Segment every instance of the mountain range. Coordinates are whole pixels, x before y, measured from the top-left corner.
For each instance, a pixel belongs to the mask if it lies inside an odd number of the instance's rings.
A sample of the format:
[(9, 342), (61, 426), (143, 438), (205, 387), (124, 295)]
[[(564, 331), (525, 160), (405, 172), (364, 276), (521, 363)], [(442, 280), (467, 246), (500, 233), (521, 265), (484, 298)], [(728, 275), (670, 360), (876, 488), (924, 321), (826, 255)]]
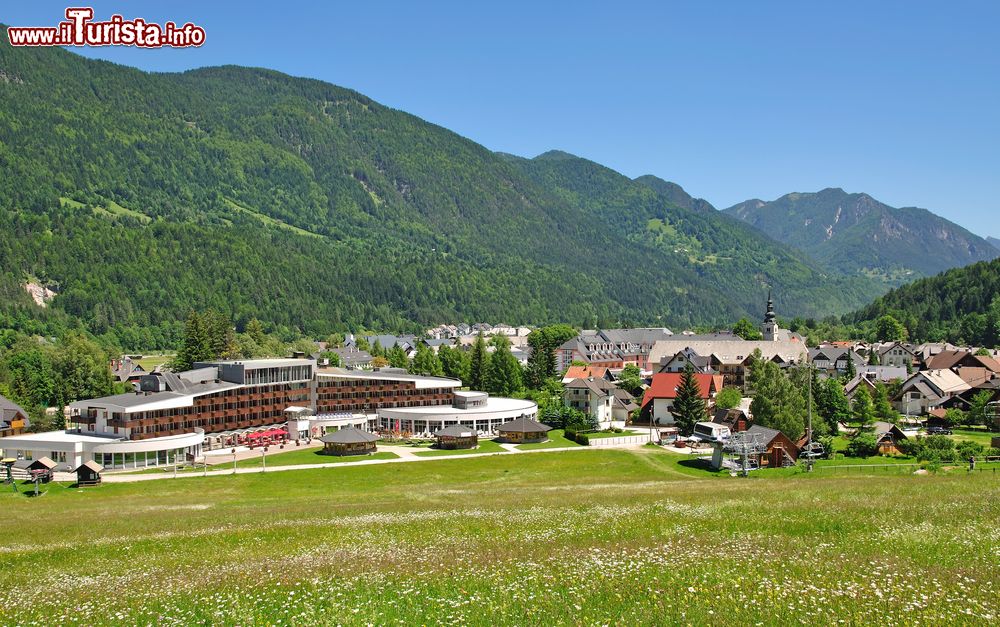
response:
[[(175, 73), (148, 73), (54, 49), (11, 48), (3, 28), (0, 55), (0, 326), (31, 327), (40, 318), (116, 336), (122, 345), (140, 350), (172, 343), (188, 310), (211, 307), (230, 315), (240, 325), (257, 316), (274, 330), (300, 331), (317, 337), (332, 330), (412, 330), (441, 321), (482, 320), (535, 324), (566, 322), (590, 327), (628, 324), (723, 325), (743, 315), (760, 318), (768, 289), (773, 289), (780, 314), (818, 317), (855, 310), (888, 289), (882, 275), (848, 272), (808, 249), (785, 245), (778, 236), (688, 195), (679, 185), (648, 175), (634, 180), (594, 162), (555, 150), (531, 159), (496, 153), (450, 131), (337, 86), (262, 69), (226, 66)], [(57, 294), (43, 313), (27, 295), (25, 283), (49, 288)]]
[(849, 193), (837, 188), (828, 188), (815, 193), (790, 193), (770, 202), (755, 199), (746, 201), (724, 210), (728, 214), (744, 221), (779, 241), (795, 247), (824, 266), (848, 276), (865, 276), (895, 286), (922, 277), (934, 275), (948, 269), (997, 258), (1000, 252), (993, 244), (959, 226), (924, 209), (912, 207), (893, 208), (863, 193)]

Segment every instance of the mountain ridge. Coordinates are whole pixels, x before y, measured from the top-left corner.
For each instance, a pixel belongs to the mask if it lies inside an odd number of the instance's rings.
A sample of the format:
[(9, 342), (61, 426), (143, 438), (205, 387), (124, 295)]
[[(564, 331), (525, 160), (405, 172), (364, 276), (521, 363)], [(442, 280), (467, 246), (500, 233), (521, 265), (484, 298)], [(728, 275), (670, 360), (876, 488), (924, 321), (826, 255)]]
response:
[(754, 226), (778, 240), (795, 247), (823, 264), (850, 276), (874, 276), (889, 285), (898, 285), (908, 280), (933, 275), (945, 270), (995, 258), (1000, 252), (982, 238), (926, 209), (914, 207), (895, 208), (880, 202), (866, 193), (849, 193), (840, 188), (826, 188), (814, 193), (788, 193), (773, 201), (750, 200), (728, 207), (724, 212)]

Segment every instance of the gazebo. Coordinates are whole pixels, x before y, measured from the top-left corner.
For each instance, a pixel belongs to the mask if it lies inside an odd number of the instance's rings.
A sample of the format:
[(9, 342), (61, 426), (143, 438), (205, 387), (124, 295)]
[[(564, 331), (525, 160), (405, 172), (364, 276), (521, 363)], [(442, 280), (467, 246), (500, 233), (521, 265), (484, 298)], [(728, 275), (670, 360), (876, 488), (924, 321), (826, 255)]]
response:
[(523, 416), (505, 423), (498, 428), (499, 435), (502, 440), (509, 443), (523, 443), (542, 442), (548, 439), (547, 434), (552, 428), (531, 419)]
[(77, 485), (81, 487), (86, 486), (97, 485), (101, 483), (101, 474), (103, 471), (103, 467), (95, 461), (91, 460), (84, 463), (74, 470), (78, 478)]
[(471, 449), (478, 447), (478, 435), (474, 428), (464, 425), (456, 424), (437, 430), (434, 434), (439, 449)]
[(376, 435), (359, 429), (353, 426), (347, 426), (319, 438), (324, 445), (323, 454), (342, 456), (351, 455), (361, 455), (376, 452), (376, 441), (380, 438)]

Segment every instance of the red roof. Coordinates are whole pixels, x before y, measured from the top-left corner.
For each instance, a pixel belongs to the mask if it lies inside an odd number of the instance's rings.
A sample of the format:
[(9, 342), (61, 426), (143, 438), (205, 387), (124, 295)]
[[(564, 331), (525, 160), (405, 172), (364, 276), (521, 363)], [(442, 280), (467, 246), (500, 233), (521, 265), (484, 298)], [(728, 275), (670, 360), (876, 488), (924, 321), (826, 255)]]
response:
[[(659, 398), (672, 399), (677, 397), (677, 389), (681, 383), (683, 373), (658, 373), (653, 375), (651, 386), (645, 390), (642, 403), (643, 407), (654, 399)], [(701, 398), (708, 400), (723, 387), (723, 375), (697, 373), (693, 375), (699, 386)]]
[(563, 378), (566, 379), (586, 379), (591, 377), (598, 378), (605, 378), (608, 368), (596, 366), (570, 366), (567, 370)]

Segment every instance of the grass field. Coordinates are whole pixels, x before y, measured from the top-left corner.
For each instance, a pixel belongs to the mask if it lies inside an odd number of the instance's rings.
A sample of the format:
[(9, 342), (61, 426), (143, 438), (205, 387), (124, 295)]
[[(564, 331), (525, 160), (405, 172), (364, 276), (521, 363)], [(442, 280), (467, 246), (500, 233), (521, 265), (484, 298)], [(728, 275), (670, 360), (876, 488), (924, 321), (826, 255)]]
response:
[(956, 472), (939, 475), (756, 474), (752, 479), (703, 478), (685, 457), (645, 446), (639, 450), (586, 450), (325, 469), (104, 485), (82, 491), (52, 485), (40, 499), (0, 493), (6, 533), (0, 541), (0, 580), (17, 583), (0, 588), (0, 624), (426, 624), (521, 625), (692, 624), (990, 624), (1000, 614), (1000, 474)]
[(554, 429), (548, 432), (548, 440), (544, 442), (521, 444), (515, 447), (522, 450), (530, 450), (554, 448), (577, 447), (581, 445), (574, 441), (566, 438), (562, 429)]
[[(320, 453), (321, 448), (309, 448), (268, 455), (266, 462), (269, 467), (292, 465), (340, 463), (350, 463), (364, 460), (383, 459), (394, 459), (399, 457), (396, 453), (381, 451), (368, 455), (358, 455), (339, 457)], [(261, 468), (261, 457), (254, 457), (236, 462), (238, 468)], [(221, 464), (217, 468), (227, 468), (226, 464)]]

